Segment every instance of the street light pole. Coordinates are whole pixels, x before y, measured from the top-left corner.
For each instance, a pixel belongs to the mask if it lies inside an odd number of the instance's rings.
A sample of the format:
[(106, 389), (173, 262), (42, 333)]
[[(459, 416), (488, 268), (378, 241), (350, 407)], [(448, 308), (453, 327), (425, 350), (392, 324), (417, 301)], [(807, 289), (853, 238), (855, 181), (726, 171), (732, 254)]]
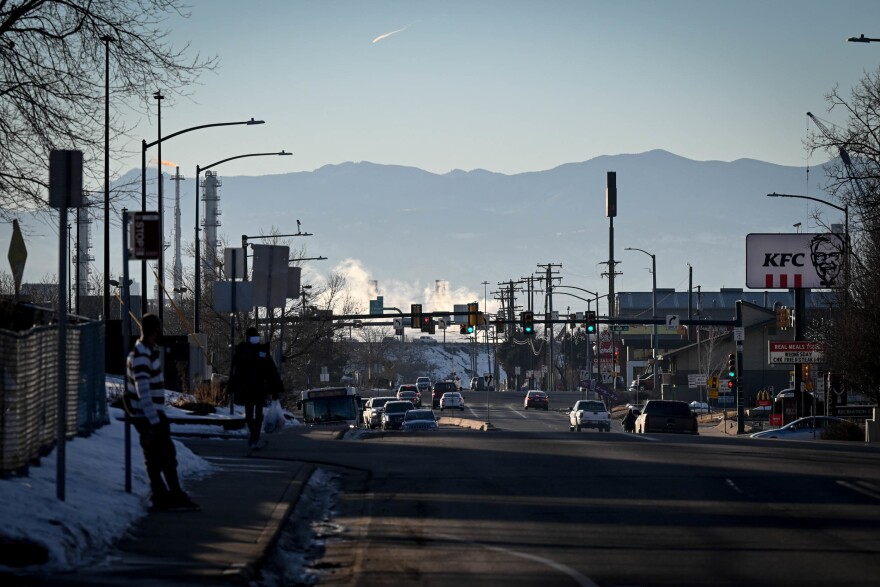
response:
[[(272, 155), (279, 156), (293, 155), (283, 150), (281, 152), (255, 153), (240, 155), (227, 158), (208, 165), (203, 167), (198, 165), (196, 167), (194, 236), (195, 243), (195, 284), (194, 317), (194, 333), (200, 333), (200, 323), (199, 319), (200, 313), (201, 279), (200, 254), (201, 247), (200, 244), (199, 225), (200, 175), (202, 171), (206, 171), (213, 167), (232, 160), (249, 157), (264, 156)], [(262, 121), (252, 123), (255, 124), (261, 123)]]
[(110, 277), (110, 252), (109, 248), (110, 232), (109, 189), (110, 182), (109, 177), (109, 59), (110, 53), (109, 44), (114, 39), (107, 34), (99, 38), (105, 43), (105, 103), (104, 154), (104, 255), (103, 263), (104, 273), (103, 300), (103, 320), (106, 327), (110, 311), (110, 301), (109, 297), (110, 287), (109, 281)]
[(651, 345), (652, 347), (653, 373), (653, 393), (655, 394), (659, 391), (658, 382), (658, 372), (659, 366), (657, 363), (657, 346), (658, 332), (656, 304), (656, 292), (657, 288), (656, 275), (656, 255), (639, 248), (628, 247), (624, 250), (633, 250), (642, 252), (650, 257), (652, 261), (652, 313), (653, 325)]
[[(598, 319), (599, 311), (599, 301), (600, 297), (607, 297), (607, 294), (599, 295), (598, 293), (578, 287), (566, 285), (556, 285), (557, 288), (567, 288), (579, 290), (594, 296), (595, 297), (596, 311), (596, 316)], [(591, 379), (593, 375), (591, 367), (594, 358), (591, 355), (591, 346), (590, 335), (587, 331), (587, 361)], [(596, 335), (597, 345), (597, 351), (596, 364), (597, 364), (595, 381), (599, 384), (600, 374), (600, 367), (598, 355), (598, 327), (597, 329)], [(588, 311), (590, 301), (588, 300), (584, 300), (588, 302)], [(574, 294), (565, 294), (569, 296)]]
[(158, 315), (160, 323), (164, 324), (164, 251), (165, 247), (164, 234), (163, 178), (162, 167), (163, 165), (161, 147), (162, 147), (161, 124), (161, 102), (164, 98), (159, 89), (152, 95), (157, 101), (157, 142), (158, 158), (157, 167), (158, 175), (157, 194), (158, 202), (160, 238), (159, 249), (158, 268), (157, 291)]
[(867, 38), (863, 33), (858, 37), (848, 37), (848, 42), (868, 43), (875, 42), (880, 42), (880, 38)]
[[(238, 122), (213, 123), (196, 126), (181, 130), (164, 137), (162, 137), (148, 144), (145, 138), (142, 142), (141, 173), (141, 211), (146, 213), (146, 152), (149, 147), (159, 144), (162, 141), (166, 141), (185, 133), (206, 128), (214, 127), (238, 125), (251, 125), (264, 124), (266, 121), (252, 119)], [(141, 273), (142, 283), (141, 285), (143, 294), (141, 304), (141, 309), (143, 315), (147, 312), (147, 288), (146, 284), (147, 276), (147, 261), (143, 259)], [(162, 244), (164, 247), (164, 233), (162, 236)], [(160, 165), (160, 178), (161, 176), (161, 163)]]
[(849, 221), (848, 203), (844, 203), (844, 206), (840, 206), (831, 202), (821, 199), (809, 196), (774, 193), (767, 194), (767, 197), (774, 197), (804, 199), (809, 200), (824, 204), (843, 212), (844, 216), (844, 245), (846, 249), (844, 259), (844, 303), (848, 298), (848, 292), (850, 280), (850, 254)]
[[(779, 194), (775, 193), (767, 194), (767, 197), (780, 197), (811, 200), (834, 208), (844, 213), (844, 268), (844, 288), (843, 303), (845, 314), (848, 307), (850, 280), (850, 247), (848, 202), (842, 207), (831, 202), (810, 196), (786, 194)], [(795, 302), (795, 340), (802, 340), (805, 306), (805, 297), (803, 288), (797, 288)], [(800, 369), (795, 369), (794, 380), (796, 392), (796, 416), (800, 418), (803, 414), (802, 398), (797, 392), (801, 391), (802, 377)]]

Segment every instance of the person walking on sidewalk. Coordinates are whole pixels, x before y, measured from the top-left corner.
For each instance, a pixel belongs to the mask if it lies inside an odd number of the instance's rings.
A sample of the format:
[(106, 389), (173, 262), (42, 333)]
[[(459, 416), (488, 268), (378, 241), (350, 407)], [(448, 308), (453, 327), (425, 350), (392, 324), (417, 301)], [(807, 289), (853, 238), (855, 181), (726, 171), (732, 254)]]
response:
[(246, 341), (238, 344), (230, 373), (228, 388), (238, 403), (243, 404), (245, 411), (245, 420), (249, 431), (248, 448), (253, 449), (261, 448), (260, 437), (263, 420), (263, 409), (269, 396), (275, 401), (279, 398), (283, 385), (278, 370), (270, 355), (268, 345), (261, 344), (259, 333), (255, 327), (249, 327), (246, 331)]
[(165, 412), (165, 390), (158, 342), (162, 334), (162, 325), (157, 315), (149, 313), (143, 316), (141, 324), (141, 335), (126, 361), (126, 385), (123, 403), (132, 423), (138, 432), (151, 489), (152, 509), (159, 511), (178, 509), (198, 509), (198, 507), (181, 488), (177, 470), (176, 452), (170, 432), (170, 425)]

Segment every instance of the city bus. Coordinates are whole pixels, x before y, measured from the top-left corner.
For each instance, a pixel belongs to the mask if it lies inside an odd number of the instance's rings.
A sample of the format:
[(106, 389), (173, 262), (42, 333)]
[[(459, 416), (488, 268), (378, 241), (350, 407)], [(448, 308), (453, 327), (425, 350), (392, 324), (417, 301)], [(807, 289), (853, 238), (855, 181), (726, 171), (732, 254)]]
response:
[(329, 388), (310, 389), (303, 391), (301, 399), (303, 418), (303, 422), (308, 425), (343, 425), (357, 427), (360, 413), (358, 396), (354, 388), (348, 387), (333, 387)]

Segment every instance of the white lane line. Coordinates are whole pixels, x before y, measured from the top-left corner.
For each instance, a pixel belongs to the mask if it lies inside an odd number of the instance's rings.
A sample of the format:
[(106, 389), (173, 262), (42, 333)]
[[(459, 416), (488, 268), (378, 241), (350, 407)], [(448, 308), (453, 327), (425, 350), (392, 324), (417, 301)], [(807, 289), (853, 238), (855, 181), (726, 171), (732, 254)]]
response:
[(565, 565), (544, 557), (500, 547), (483, 544), (451, 535), (443, 534), (436, 534), (435, 536), (448, 540), (452, 540), (480, 547), (489, 550), (525, 559), (540, 563), (568, 576), (578, 584), (583, 587), (598, 587), (596, 583), (576, 570)]
[(727, 478), (726, 477), (725, 482), (728, 486), (741, 495), (744, 495), (744, 493), (731, 479)]
[(869, 483), (860, 481), (856, 484), (841, 480), (836, 480), (837, 484), (872, 498), (880, 500), (880, 491), (878, 491)]

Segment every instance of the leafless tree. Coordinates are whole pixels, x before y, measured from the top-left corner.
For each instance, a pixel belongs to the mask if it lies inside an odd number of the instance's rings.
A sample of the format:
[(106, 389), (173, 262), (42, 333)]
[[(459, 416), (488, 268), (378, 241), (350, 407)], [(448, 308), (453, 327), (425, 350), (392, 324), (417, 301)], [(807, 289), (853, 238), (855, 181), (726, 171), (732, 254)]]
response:
[(880, 364), (880, 308), (875, 300), (880, 287), (880, 274), (876, 269), (880, 260), (880, 69), (874, 72), (868, 72), (847, 98), (836, 87), (826, 97), (829, 112), (842, 112), (846, 118), (845, 127), (826, 126), (826, 130), (813, 132), (806, 140), (806, 147), (812, 151), (825, 151), (834, 158), (825, 168), (830, 180), (827, 190), (838, 203), (849, 210), (850, 254), (846, 288), (829, 298), (828, 303), (834, 310), (832, 317), (824, 324), (809, 330), (814, 338), (828, 342), (832, 370), (843, 375), (850, 385), (877, 401), (880, 396), (875, 380)]
[[(145, 112), (151, 107), (151, 92), (160, 89), (170, 97), (184, 95), (198, 74), (215, 66), (215, 58), (189, 57), (189, 46), (176, 48), (168, 41), (168, 31), (162, 28), (170, 17), (187, 17), (179, 0), (0, 0), (0, 218), (9, 218), (22, 210), (44, 210), (47, 206), (48, 153), (54, 149), (76, 149), (84, 152), (85, 178), (99, 185), (98, 178), (103, 177), (104, 129), (105, 63), (110, 63), (110, 92), (111, 112), (117, 113), (110, 121), (112, 137), (125, 136), (127, 129), (118, 113), (126, 108)], [(109, 37), (111, 57), (108, 62), (105, 53), (106, 43), (101, 37)]]

